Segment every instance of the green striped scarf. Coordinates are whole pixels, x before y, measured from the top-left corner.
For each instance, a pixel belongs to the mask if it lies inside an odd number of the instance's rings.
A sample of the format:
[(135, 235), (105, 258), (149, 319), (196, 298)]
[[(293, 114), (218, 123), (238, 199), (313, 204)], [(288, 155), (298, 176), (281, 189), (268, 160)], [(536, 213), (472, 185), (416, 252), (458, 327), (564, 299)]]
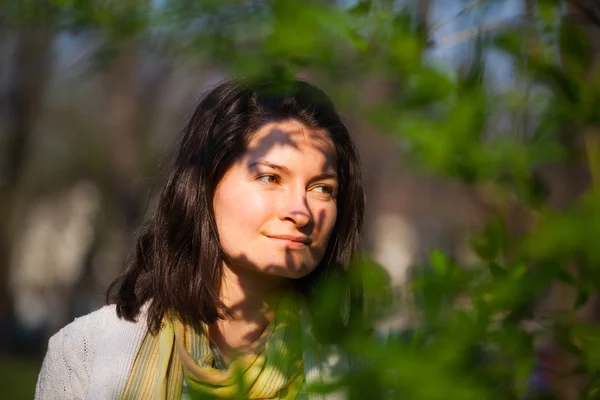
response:
[(181, 399), (184, 378), (187, 386), (186, 396), (192, 399), (203, 398), (295, 399), (304, 381), (301, 346), (301, 338), (298, 301), (290, 298), (282, 298), (277, 308), (273, 322), (270, 327), (253, 350), (233, 360), (228, 368), (224, 367), (215, 347), (204, 333), (199, 333), (172, 317), (166, 317), (158, 335), (146, 334), (131, 371), (123, 395), (123, 399)]

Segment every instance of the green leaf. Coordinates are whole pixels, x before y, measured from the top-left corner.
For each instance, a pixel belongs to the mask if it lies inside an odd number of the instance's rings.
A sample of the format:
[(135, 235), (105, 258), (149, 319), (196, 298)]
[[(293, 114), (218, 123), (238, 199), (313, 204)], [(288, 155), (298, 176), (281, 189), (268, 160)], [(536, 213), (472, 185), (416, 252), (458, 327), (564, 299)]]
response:
[(439, 276), (443, 276), (447, 275), (450, 269), (451, 263), (447, 255), (440, 250), (436, 249), (431, 252), (430, 257), (430, 261), (432, 266), (434, 270)]
[(501, 217), (493, 217), (486, 225), (481, 233), (473, 238), (471, 241), (472, 248), (479, 257), (484, 260), (493, 260), (499, 256), (501, 250), (505, 247), (506, 237), (506, 230)]
[(491, 273), (494, 278), (500, 278), (505, 277), (508, 275), (508, 271), (503, 267), (501, 265), (494, 261), (490, 261), (488, 264)]
[(369, 13), (371, 9), (372, 5), (372, 0), (361, 0), (353, 7), (348, 10), (348, 11), (351, 15), (358, 16), (363, 16)]
[(582, 353), (589, 369), (593, 371), (596, 371), (600, 369), (600, 325), (590, 324), (574, 325), (571, 331), (574, 344), (583, 351)]

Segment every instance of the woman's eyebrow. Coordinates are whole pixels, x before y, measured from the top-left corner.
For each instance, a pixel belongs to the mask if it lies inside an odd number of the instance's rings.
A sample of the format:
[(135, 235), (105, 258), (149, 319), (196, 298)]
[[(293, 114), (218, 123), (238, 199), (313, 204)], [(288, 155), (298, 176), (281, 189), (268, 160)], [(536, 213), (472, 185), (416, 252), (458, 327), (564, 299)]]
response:
[(314, 182), (317, 181), (330, 179), (337, 180), (337, 178), (338, 178), (336, 173), (330, 173), (324, 172), (326, 173), (322, 173), (315, 176), (310, 179), (310, 182)]
[(272, 163), (268, 161), (264, 160), (258, 160), (251, 163), (250, 162), (249, 169), (252, 169), (251, 170), (255, 169), (257, 165), (262, 165), (279, 171), (284, 174), (288, 175), (292, 174), (290, 169), (285, 166)]
[[(257, 160), (249, 164), (249, 170), (255, 170), (257, 165), (262, 165), (273, 169), (279, 171), (283, 174), (288, 175), (292, 175), (292, 171), (288, 167), (270, 162), (265, 160)], [(315, 176), (311, 178), (311, 182), (322, 180), (331, 179), (337, 179), (337, 174), (333, 172), (325, 172)]]

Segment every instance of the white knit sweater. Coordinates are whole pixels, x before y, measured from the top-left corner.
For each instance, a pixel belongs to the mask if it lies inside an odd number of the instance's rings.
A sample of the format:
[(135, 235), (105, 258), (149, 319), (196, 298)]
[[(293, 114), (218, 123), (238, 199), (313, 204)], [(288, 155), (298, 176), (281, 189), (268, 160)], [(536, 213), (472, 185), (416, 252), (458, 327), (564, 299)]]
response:
[[(138, 317), (138, 322), (134, 323), (118, 318), (114, 305), (109, 305), (75, 320), (50, 338), (47, 352), (37, 381), (35, 399), (88, 399), (92, 400), (103, 399), (120, 400), (130, 372), (136, 356), (147, 331), (145, 309)], [(317, 357), (315, 353), (304, 353), (303, 359), (307, 384), (334, 380), (348, 368), (347, 360), (341, 356), (338, 349), (331, 348), (327, 351), (322, 347)], [(310, 396), (330, 400), (346, 398), (342, 392), (336, 392), (326, 396)]]
[(51, 337), (46, 355), (38, 378), (35, 399), (120, 399), (133, 363), (147, 330), (145, 315), (139, 315), (137, 324), (117, 318), (115, 306), (110, 305), (75, 320)]

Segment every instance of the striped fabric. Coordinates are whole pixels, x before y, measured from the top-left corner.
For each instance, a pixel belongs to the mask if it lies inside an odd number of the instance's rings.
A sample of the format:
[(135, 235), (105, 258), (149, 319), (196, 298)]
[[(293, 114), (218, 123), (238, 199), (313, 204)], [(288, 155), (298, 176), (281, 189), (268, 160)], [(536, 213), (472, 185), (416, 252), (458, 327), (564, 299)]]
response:
[(173, 323), (166, 321), (158, 335), (153, 335), (148, 332), (145, 337), (138, 353), (121, 399), (178, 399), (181, 395), (181, 388), (183, 384), (183, 371), (178, 352), (173, 350), (175, 345)]
[(298, 303), (295, 299), (283, 298), (280, 302), (276, 311), (274, 320), (253, 351), (236, 358), (226, 369), (217, 349), (205, 334), (197, 334), (192, 328), (185, 326), (173, 318), (166, 318), (158, 335), (147, 334), (138, 353), (123, 394), (123, 399), (170, 399), (227, 398), (270, 399), (295, 399), (299, 393), (304, 381), (301, 346), (301, 338)]

